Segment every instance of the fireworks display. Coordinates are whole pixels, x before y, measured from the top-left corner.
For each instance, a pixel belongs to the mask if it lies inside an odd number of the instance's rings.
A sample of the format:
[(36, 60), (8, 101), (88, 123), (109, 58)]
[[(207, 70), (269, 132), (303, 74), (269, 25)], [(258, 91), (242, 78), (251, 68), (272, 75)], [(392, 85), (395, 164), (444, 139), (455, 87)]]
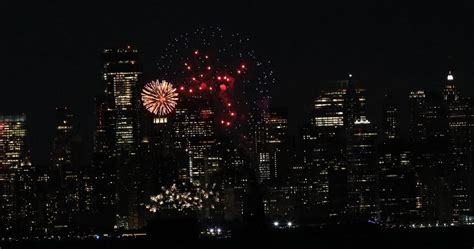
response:
[(215, 185), (209, 187), (202, 188), (198, 185), (182, 183), (183, 184), (173, 184), (170, 188), (162, 187), (162, 192), (158, 194), (150, 197), (151, 203), (145, 206), (149, 211), (154, 213), (164, 209), (172, 209), (180, 211), (187, 210), (200, 210), (204, 207), (206, 202), (209, 203), (209, 207), (213, 209), (215, 204), (220, 202), (219, 192), (214, 191)]
[(239, 34), (225, 35), (220, 28), (211, 27), (198, 29), (194, 32), (184, 34), (175, 38), (167, 47), (158, 64), (158, 68), (160, 75), (175, 83), (181, 96), (190, 99), (203, 98), (211, 101), (217, 123), (225, 127), (235, 124), (239, 127), (239, 120), (247, 120), (260, 113), (268, 107), (270, 97), (269, 90), (269, 85), (273, 84), (275, 80), (268, 60), (263, 62), (256, 57), (254, 51), (249, 49), (249, 39), (243, 37)]
[(164, 116), (170, 114), (174, 110), (177, 103), (178, 97), (177, 99), (178, 94), (176, 90), (173, 85), (163, 80), (164, 81), (155, 80), (157, 81), (152, 81), (146, 84), (143, 89), (141, 95), (144, 107), (150, 112), (156, 115), (160, 116)]

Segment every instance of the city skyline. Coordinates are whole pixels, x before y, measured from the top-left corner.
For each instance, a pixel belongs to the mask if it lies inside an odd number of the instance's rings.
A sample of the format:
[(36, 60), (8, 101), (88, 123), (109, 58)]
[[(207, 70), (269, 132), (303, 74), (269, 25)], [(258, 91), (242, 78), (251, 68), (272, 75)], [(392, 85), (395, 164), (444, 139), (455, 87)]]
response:
[[(181, 53), (172, 54), (185, 76), (173, 71), (172, 79), (179, 84), (150, 81), (175, 92), (175, 105), (166, 112), (155, 112), (147, 107), (150, 103), (159, 104), (162, 99), (158, 97), (140, 99), (141, 93), (150, 87), (142, 78), (142, 65), (137, 48), (127, 46), (123, 48), (104, 49), (102, 53), (104, 92), (95, 97), (95, 127), (91, 161), (83, 156), (87, 145), (74, 127), (74, 111), (66, 107), (57, 107), (55, 111), (55, 131), (51, 163), (44, 166), (31, 162), (27, 114), (0, 115), (0, 176), (5, 179), (0, 187), (7, 198), (2, 201), (3, 239), (51, 238), (83, 238), (120, 233), (152, 234), (162, 229), (166, 221), (195, 222), (202, 236), (232, 238), (236, 223), (255, 228), (261, 226), (272, 229), (294, 229), (317, 225), (322, 227), (333, 224), (375, 224), (382, 227), (397, 226), (404, 229), (431, 227), (462, 227), (472, 225), (471, 208), (473, 204), (472, 163), (474, 109), (473, 100), (459, 89), (452, 71), (448, 70), (442, 88), (437, 90), (416, 89), (407, 93), (408, 109), (400, 108), (390, 93), (385, 94), (377, 122), (369, 115), (369, 97), (366, 89), (353, 74), (325, 86), (312, 101), (310, 116), (296, 135), (290, 134), (288, 109), (276, 108), (271, 104), (267, 89), (273, 85), (272, 73), (258, 68), (259, 63), (251, 63), (254, 53), (235, 69), (224, 66), (218, 73), (209, 73), (208, 55), (198, 56), (203, 50), (191, 50), (185, 46), (180, 48), (191, 53), (184, 61), (197, 57), (204, 62), (204, 71), (191, 71), (195, 64), (182, 63)], [(234, 84), (245, 84), (248, 79), (261, 79), (260, 83), (237, 88)], [(407, 115), (407, 129), (401, 128), (401, 114)], [(216, 42), (207, 52), (223, 51)], [(226, 56), (216, 54), (218, 63), (224, 64)], [(200, 30), (187, 38), (193, 39), (201, 34)], [(244, 48), (232, 46), (232, 54)], [(243, 79), (230, 76), (232, 70)]]
[[(464, 13), (472, 9), (471, 3), (446, 5), (432, 4), (428, 9), (422, 4), (405, 5), (385, 1), (378, 3), (346, 4), (342, 3), (324, 4), (315, 10), (319, 17), (315, 20), (310, 19), (311, 15), (292, 16), (291, 12), (299, 8), (288, 8), (289, 17), (276, 22), (278, 16), (286, 16), (286, 8), (278, 4), (268, 6), (263, 3), (244, 2), (226, 10), (231, 14), (248, 13), (242, 18), (230, 18), (210, 3), (196, 6), (196, 12), (170, 4), (157, 5), (156, 9), (161, 15), (155, 14), (154, 9), (139, 4), (132, 6), (128, 14), (134, 17), (132, 21), (122, 21), (116, 18), (127, 11), (124, 7), (110, 6), (116, 11), (105, 11), (105, 3), (100, 3), (90, 10), (91, 15), (85, 22), (97, 22), (86, 30), (66, 5), (49, 3), (37, 7), (48, 15), (37, 17), (39, 12), (27, 13), (39, 22), (33, 22), (28, 18), (17, 19), (22, 15), (11, 16), (26, 36), (19, 36), (16, 30), (7, 29), (8, 38), (7, 69), (8, 81), (15, 83), (5, 86), (13, 92), (21, 92), (20, 86), (30, 83), (23, 76), (27, 72), (35, 76), (35, 80), (41, 82), (30, 86), (35, 93), (28, 97), (38, 105), (21, 104), (7, 105), (15, 100), (9, 95), (2, 96), (2, 106), (10, 106), (2, 112), (23, 112), (29, 114), (29, 121), (35, 124), (31, 128), (34, 162), (45, 164), (48, 160), (47, 155), (52, 149), (52, 143), (43, 143), (53, 138), (53, 116), (44, 110), (53, 110), (58, 106), (67, 105), (77, 113), (75, 122), (80, 124), (81, 135), (87, 143), (92, 143), (93, 118), (89, 115), (93, 109), (93, 99), (101, 90), (99, 57), (102, 50), (108, 47), (132, 45), (141, 51), (144, 66), (144, 78), (150, 81), (156, 78), (156, 64), (166, 45), (174, 36), (192, 31), (197, 27), (213, 25), (221, 26), (230, 33), (235, 32), (244, 33), (274, 65), (278, 81), (273, 89), (274, 103), (278, 106), (286, 106), (287, 94), (292, 100), (288, 106), (291, 119), (290, 126), (293, 135), (311, 111), (300, 107), (308, 106), (326, 81), (344, 79), (349, 72), (355, 75), (368, 88), (372, 109), (379, 103), (386, 90), (392, 88), (397, 92), (405, 92), (415, 88), (438, 89), (450, 65), (461, 89), (472, 93), (472, 74), (469, 69), (473, 63), (469, 56), (472, 52), (468, 42), (473, 38), (469, 35), (473, 22)], [(10, 2), (12, 15), (20, 10), (20, 6)], [(51, 40), (47, 42), (37, 37), (49, 36)], [(55, 73), (46, 76), (45, 72), (54, 68)], [(69, 90), (68, 84), (76, 86), (74, 91)], [(378, 110), (369, 110), (372, 117)], [(345, 37), (349, 37), (350, 42), (345, 42)], [(111, 23), (114, 17), (117, 23)]]
[[(52, 247), (77, 243), (92, 247), (122, 243), (118, 248), (149, 242), (203, 245), (268, 246), (320, 240), (315, 246), (346, 245), (369, 240), (396, 241), (400, 245), (416, 245), (422, 238), (436, 241), (455, 233), (459, 244), (470, 245), (474, 228), (474, 94), (474, 26), (474, 3), (404, 5), (387, 0), (358, 3), (324, 3), (317, 5), (295, 5), (260, 3), (245, 0), (232, 7), (207, 3), (192, 3), (184, 6), (174, 3), (99, 3), (87, 6), (58, 3), (38, 4), (36, 11), (11, 2), (7, 17), (16, 24), (6, 30), (8, 42), (6, 59), (0, 61), (7, 70), (0, 103), (0, 246), (32, 245)], [(22, 18), (15, 14), (17, 10), (24, 10)]]

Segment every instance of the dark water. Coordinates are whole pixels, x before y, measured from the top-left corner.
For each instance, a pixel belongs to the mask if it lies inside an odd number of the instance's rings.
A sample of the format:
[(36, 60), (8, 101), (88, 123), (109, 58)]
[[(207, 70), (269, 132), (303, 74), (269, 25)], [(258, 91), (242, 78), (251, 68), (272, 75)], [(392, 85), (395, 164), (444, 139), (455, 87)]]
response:
[(162, 236), (157, 235), (132, 239), (114, 239), (63, 241), (28, 241), (3, 244), (0, 249), (17, 248), (33, 248), (92, 249), (99, 248), (103, 249), (148, 248), (219, 248), (224, 249), (231, 248), (241, 248), (245, 249), (258, 248), (366, 248), (474, 248), (474, 228), (468, 227), (461, 228), (417, 229), (402, 229), (396, 230), (381, 229), (377, 227), (336, 227), (323, 229), (299, 228), (291, 230), (272, 230), (246, 229), (236, 234), (232, 238), (222, 239), (197, 239), (186, 238), (178, 234)]

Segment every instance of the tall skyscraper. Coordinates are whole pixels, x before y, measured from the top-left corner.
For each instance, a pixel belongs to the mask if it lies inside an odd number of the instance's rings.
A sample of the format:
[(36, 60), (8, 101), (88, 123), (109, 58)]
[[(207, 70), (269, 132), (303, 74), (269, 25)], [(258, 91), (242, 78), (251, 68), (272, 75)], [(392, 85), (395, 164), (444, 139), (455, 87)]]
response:
[(362, 115), (354, 124), (349, 131), (349, 141), (347, 145), (347, 164), (348, 194), (348, 211), (354, 214), (361, 215), (373, 218), (379, 218), (380, 212), (379, 205), (378, 167), (376, 159), (376, 145), (377, 133), (375, 127)]
[(199, 97), (191, 100), (181, 102), (181, 106), (176, 109), (173, 123), (175, 132), (174, 137), (175, 149), (179, 156), (179, 178), (183, 180), (188, 180), (200, 184), (204, 184), (208, 183), (210, 175), (217, 170), (220, 159), (216, 152), (216, 128), (213, 121), (213, 111), (203, 102), (207, 102)]
[(73, 146), (73, 113), (66, 107), (58, 107), (56, 110), (56, 133), (54, 138), (53, 149), (51, 156), (51, 161), (52, 165), (51, 172), (56, 178), (57, 182), (53, 190), (55, 193), (57, 205), (55, 226), (58, 227), (62, 227), (70, 232), (72, 232), (77, 229), (73, 221), (79, 213), (79, 170), (78, 165), (73, 164), (72, 156)]
[(416, 196), (417, 198), (415, 170), (411, 162), (412, 161), (410, 147), (400, 139), (399, 118), (399, 109), (395, 104), (390, 94), (385, 96), (382, 118), (382, 142), (378, 149), (379, 187), (381, 217), (384, 222), (398, 224), (403, 223), (407, 223), (416, 217)]
[(471, 185), (472, 187), (472, 161), (472, 128), (470, 125), (472, 118), (470, 112), (469, 100), (460, 95), (459, 91), (457, 90), (453, 74), (449, 71), (443, 91), (443, 97), (445, 104), (446, 112), (447, 116), (448, 130), (447, 134), (449, 138), (450, 150), (450, 170), (448, 170), (449, 179), (452, 202), (452, 218), (453, 222), (458, 222), (460, 214), (465, 214), (472, 210), (471, 202), (472, 194)]
[(92, 162), (93, 166), (91, 171), (92, 175), (93, 197), (92, 201), (93, 205), (92, 212), (97, 214), (101, 219), (97, 221), (104, 226), (106, 231), (107, 230), (113, 229), (117, 202), (116, 197), (117, 171), (116, 158), (113, 153), (114, 143), (114, 139), (113, 118), (112, 113), (108, 107), (104, 96), (100, 96), (95, 99), (96, 106), (95, 111), (96, 121), (95, 126), (93, 148), (93, 155)]
[(289, 141), (288, 134), (288, 121), (286, 115), (281, 111), (272, 110), (265, 113), (263, 117), (263, 121), (257, 129), (256, 140), (257, 161), (258, 165), (259, 178), (260, 182), (271, 181), (275, 183), (279, 181), (285, 181), (289, 171), (288, 166), (288, 159), (289, 155), (288, 146)]
[[(103, 182), (99, 182), (96, 191), (106, 190), (97, 201), (107, 206), (111, 205), (115, 211), (115, 224), (116, 228), (133, 229), (138, 228), (143, 225), (143, 221), (139, 218), (139, 206), (137, 186), (141, 180), (136, 173), (137, 169), (134, 164), (139, 144), (139, 129), (138, 114), (139, 102), (138, 91), (141, 74), (141, 67), (137, 50), (129, 46), (125, 48), (104, 50), (103, 56), (104, 60), (103, 73), (105, 88), (103, 99), (97, 102), (97, 122), (95, 136), (94, 167), (96, 183), (101, 180), (107, 180)], [(115, 201), (109, 198), (112, 186), (114, 190)]]
[(383, 106), (382, 126), (383, 130), (383, 139), (385, 143), (400, 139), (399, 111), (397, 106), (395, 104), (392, 95), (390, 94), (386, 94)]
[(334, 218), (344, 214), (348, 203), (348, 169), (353, 161), (348, 160), (348, 151), (352, 148), (351, 141), (353, 129), (357, 120), (365, 116), (365, 108), (366, 102), (365, 89), (356, 86), (351, 74), (348, 80), (337, 81), (336, 84), (327, 89), (323, 90), (314, 103), (314, 109), (311, 120), (311, 126), (307, 127), (303, 136), (303, 163), (306, 169), (309, 184), (312, 190), (309, 196), (310, 201), (318, 211), (317, 213), (324, 214), (322, 218), (330, 217)]
[(452, 210), (449, 186), (446, 170), (449, 163), (449, 143), (447, 137), (447, 127), (446, 110), (443, 103), (443, 97), (435, 92), (429, 92), (418, 90), (409, 93), (409, 139), (413, 149), (412, 158), (412, 162), (416, 171), (418, 192), (417, 203), (417, 209), (422, 220), (431, 221), (450, 222)]
[(0, 115), (0, 189), (2, 197), (0, 200), (0, 223), (2, 224), (0, 232), (1, 236), (5, 238), (19, 236), (27, 236), (31, 235), (34, 220), (33, 213), (33, 198), (32, 187), (33, 183), (32, 174), (33, 168), (30, 161), (26, 138), (27, 138), (26, 119), (26, 115), (21, 114), (19, 115)]
[(424, 126), (425, 119), (426, 99), (426, 95), (424, 90), (414, 90), (409, 92), (409, 98), (409, 137), (411, 141), (416, 142), (426, 139), (426, 129)]
[(106, 49), (103, 54), (104, 58), (103, 76), (106, 86), (105, 95), (108, 110), (112, 112), (113, 122), (112, 127), (115, 133), (114, 151), (116, 155), (122, 157), (126, 161), (130, 160), (131, 156), (135, 155), (138, 145), (138, 117), (139, 97), (138, 99), (139, 80), (141, 76), (141, 66), (139, 63), (139, 58), (138, 51), (128, 46), (127, 48), (117, 49)]
[[(344, 131), (344, 101), (347, 90), (347, 81), (339, 81), (335, 86), (321, 92), (314, 102), (313, 114), (310, 125), (303, 136), (303, 159), (310, 185), (312, 186), (311, 203), (315, 204), (318, 209), (325, 208), (325, 216), (333, 214), (339, 214), (345, 204), (345, 197), (348, 193), (342, 190), (346, 188), (346, 183), (343, 147), (344, 145), (343, 137)], [(331, 200), (329, 212), (327, 209), (327, 205)]]

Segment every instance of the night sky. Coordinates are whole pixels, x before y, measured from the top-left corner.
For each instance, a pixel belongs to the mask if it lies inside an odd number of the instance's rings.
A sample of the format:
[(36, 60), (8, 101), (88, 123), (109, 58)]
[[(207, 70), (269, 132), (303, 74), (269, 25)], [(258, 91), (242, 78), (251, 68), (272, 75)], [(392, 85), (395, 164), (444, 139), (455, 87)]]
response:
[(369, 102), (372, 119), (376, 119), (381, 96), (388, 90), (393, 90), (401, 103), (406, 103), (408, 89), (417, 88), (440, 89), (451, 63), (458, 86), (468, 95), (472, 95), (474, 87), (474, 1), (437, 3), (430, 1), (419, 3), (396, 4), (391, 1), (359, 1), (316, 4), (289, 2), (285, 4), (272, 2), (264, 3), (255, 3), (248, 1), (220, 1), (212, 4), (177, 2), (172, 4), (161, 1), (62, 1), (38, 4), (21, 1), (9, 1), (2, 4), (2, 40), (7, 42), (2, 49), (7, 54), (0, 61), (3, 72), (0, 95), (0, 113), (24, 112), (28, 115), (33, 162), (38, 163), (48, 163), (54, 131), (54, 107), (60, 105), (69, 105), (77, 116), (76, 124), (87, 145), (91, 143), (93, 122), (93, 97), (102, 91), (102, 84), (100, 80), (101, 52), (104, 48), (131, 45), (139, 49), (144, 63), (145, 79), (156, 79), (156, 63), (166, 44), (176, 35), (202, 26), (217, 25), (229, 32), (240, 32), (253, 40), (258, 54), (273, 61), (278, 82), (274, 87), (274, 104), (279, 107), (288, 107), (293, 134), (306, 121), (310, 108), (310, 104), (324, 82), (345, 78), (348, 73), (354, 74), (369, 91)]

